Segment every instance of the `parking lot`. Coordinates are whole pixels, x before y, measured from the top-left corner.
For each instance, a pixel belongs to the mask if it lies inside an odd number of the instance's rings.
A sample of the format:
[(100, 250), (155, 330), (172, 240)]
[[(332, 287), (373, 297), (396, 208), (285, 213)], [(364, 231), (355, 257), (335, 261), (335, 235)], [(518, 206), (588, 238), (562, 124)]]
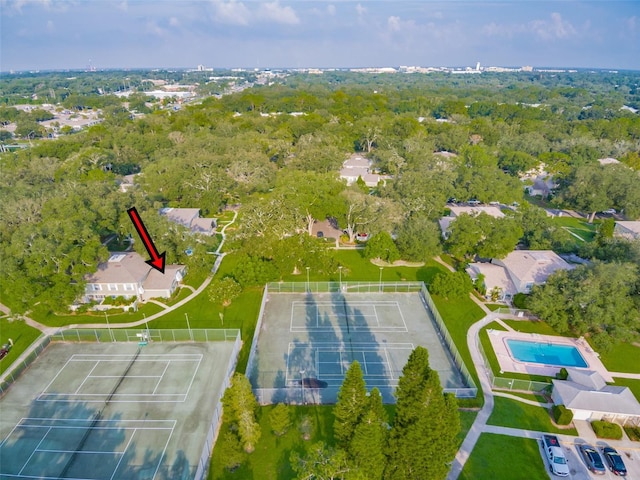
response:
[[(603, 479), (615, 479), (620, 478), (607, 469), (606, 475), (596, 475), (588, 470), (578, 448), (579, 443), (584, 443), (579, 437), (574, 444), (562, 442), (563, 450), (570, 468), (570, 473), (569, 477), (562, 477), (574, 480)], [(633, 480), (640, 480), (640, 443), (636, 449), (626, 449), (616, 448), (623, 458), (628, 473), (626, 478)], [(609, 445), (606, 441), (599, 441), (591, 444), (597, 448), (602, 458), (602, 448)], [(549, 478), (556, 479), (560, 478), (552, 474), (548, 469), (548, 464), (541, 447), (541, 442), (538, 442), (540, 447), (540, 454), (545, 460)]]

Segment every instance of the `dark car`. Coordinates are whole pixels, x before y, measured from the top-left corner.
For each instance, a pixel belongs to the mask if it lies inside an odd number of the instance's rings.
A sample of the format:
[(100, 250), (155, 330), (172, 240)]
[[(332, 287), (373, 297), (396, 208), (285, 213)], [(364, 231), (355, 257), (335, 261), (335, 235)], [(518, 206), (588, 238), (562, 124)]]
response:
[(323, 238), (324, 236), (324, 235), (323, 231), (318, 231), (317, 234), (317, 238)]
[(597, 450), (593, 447), (587, 444), (581, 444), (579, 448), (588, 469), (592, 472), (596, 474), (604, 475), (606, 471), (601, 457)]
[(302, 381), (305, 388), (326, 388), (329, 384), (325, 381), (320, 380), (316, 378), (304, 378)]
[(621, 456), (614, 448), (610, 447), (605, 447), (602, 451), (605, 460), (610, 470), (616, 475), (621, 476), (627, 476), (627, 471)]

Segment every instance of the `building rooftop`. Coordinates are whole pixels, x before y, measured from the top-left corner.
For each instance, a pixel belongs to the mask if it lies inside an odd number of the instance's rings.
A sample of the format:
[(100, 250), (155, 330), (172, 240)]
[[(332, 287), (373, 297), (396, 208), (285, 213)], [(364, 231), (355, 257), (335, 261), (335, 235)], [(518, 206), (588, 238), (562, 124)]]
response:
[(466, 214), (474, 216), (484, 213), (491, 216), (495, 218), (501, 218), (505, 216), (499, 207), (491, 206), (452, 206), (448, 208), (450, 208), (452, 216), (457, 217), (462, 214)]
[(575, 268), (551, 250), (515, 250), (508, 254), (505, 258), (500, 260), (507, 270), (522, 283), (529, 283), (540, 284), (544, 283), (551, 274), (559, 270), (567, 270)]

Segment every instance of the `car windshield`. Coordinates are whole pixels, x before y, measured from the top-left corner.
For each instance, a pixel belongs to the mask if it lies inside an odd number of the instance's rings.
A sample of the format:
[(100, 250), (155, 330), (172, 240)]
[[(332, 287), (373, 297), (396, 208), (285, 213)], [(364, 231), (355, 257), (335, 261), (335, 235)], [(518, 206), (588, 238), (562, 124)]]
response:
[(623, 468), (624, 464), (619, 454), (609, 454), (609, 456), (612, 462), (616, 468)]
[(566, 464), (566, 459), (563, 457), (554, 457), (554, 463), (559, 464)]

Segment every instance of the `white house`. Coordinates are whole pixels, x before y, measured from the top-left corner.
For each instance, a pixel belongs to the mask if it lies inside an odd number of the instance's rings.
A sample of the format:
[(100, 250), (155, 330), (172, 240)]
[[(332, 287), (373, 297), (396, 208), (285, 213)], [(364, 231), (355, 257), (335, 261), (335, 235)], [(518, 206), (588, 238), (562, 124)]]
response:
[(567, 368), (568, 376), (567, 380), (553, 380), (552, 400), (557, 406), (561, 404), (573, 412), (574, 420), (602, 420), (627, 424), (640, 425), (640, 404), (628, 387), (624, 386), (607, 385), (601, 375), (595, 371)]
[(374, 172), (371, 167), (372, 163), (370, 160), (360, 154), (354, 153), (343, 163), (343, 167), (340, 171), (340, 178), (346, 181), (349, 186), (357, 182), (358, 178), (362, 178), (366, 185), (372, 188), (377, 186), (380, 181), (385, 179), (386, 177)]
[(506, 217), (499, 207), (495, 206), (449, 206), (450, 213), (448, 216), (442, 217), (438, 221), (444, 238), (448, 237), (450, 227), (452, 222), (456, 220), (456, 218), (463, 214), (474, 216), (484, 213), (495, 218), (501, 218)]
[(198, 233), (211, 236), (215, 233), (216, 225), (216, 218), (200, 218), (200, 210), (196, 208), (162, 208), (159, 213), (166, 217), (170, 221), (184, 226), (190, 229), (194, 233)]
[(615, 221), (614, 235), (615, 237), (624, 238), (630, 240), (636, 240), (640, 239), (640, 221)]
[(488, 298), (496, 294), (497, 300), (508, 301), (517, 293), (530, 293), (533, 286), (546, 283), (549, 276), (559, 270), (569, 270), (575, 268), (551, 250), (515, 250), (507, 255), (504, 259), (492, 259), (490, 263), (473, 263), (467, 268), (467, 272), (475, 282), (481, 273), (484, 277), (484, 282)]
[(85, 276), (86, 284), (85, 288), (84, 301), (101, 301), (108, 297), (116, 297), (121, 296), (127, 299), (135, 297), (140, 300), (147, 300), (151, 298), (169, 298), (179, 285), (187, 269), (184, 265), (166, 265), (164, 275), (147, 264), (141, 256), (135, 252), (114, 252), (107, 262), (99, 264), (96, 272)]

